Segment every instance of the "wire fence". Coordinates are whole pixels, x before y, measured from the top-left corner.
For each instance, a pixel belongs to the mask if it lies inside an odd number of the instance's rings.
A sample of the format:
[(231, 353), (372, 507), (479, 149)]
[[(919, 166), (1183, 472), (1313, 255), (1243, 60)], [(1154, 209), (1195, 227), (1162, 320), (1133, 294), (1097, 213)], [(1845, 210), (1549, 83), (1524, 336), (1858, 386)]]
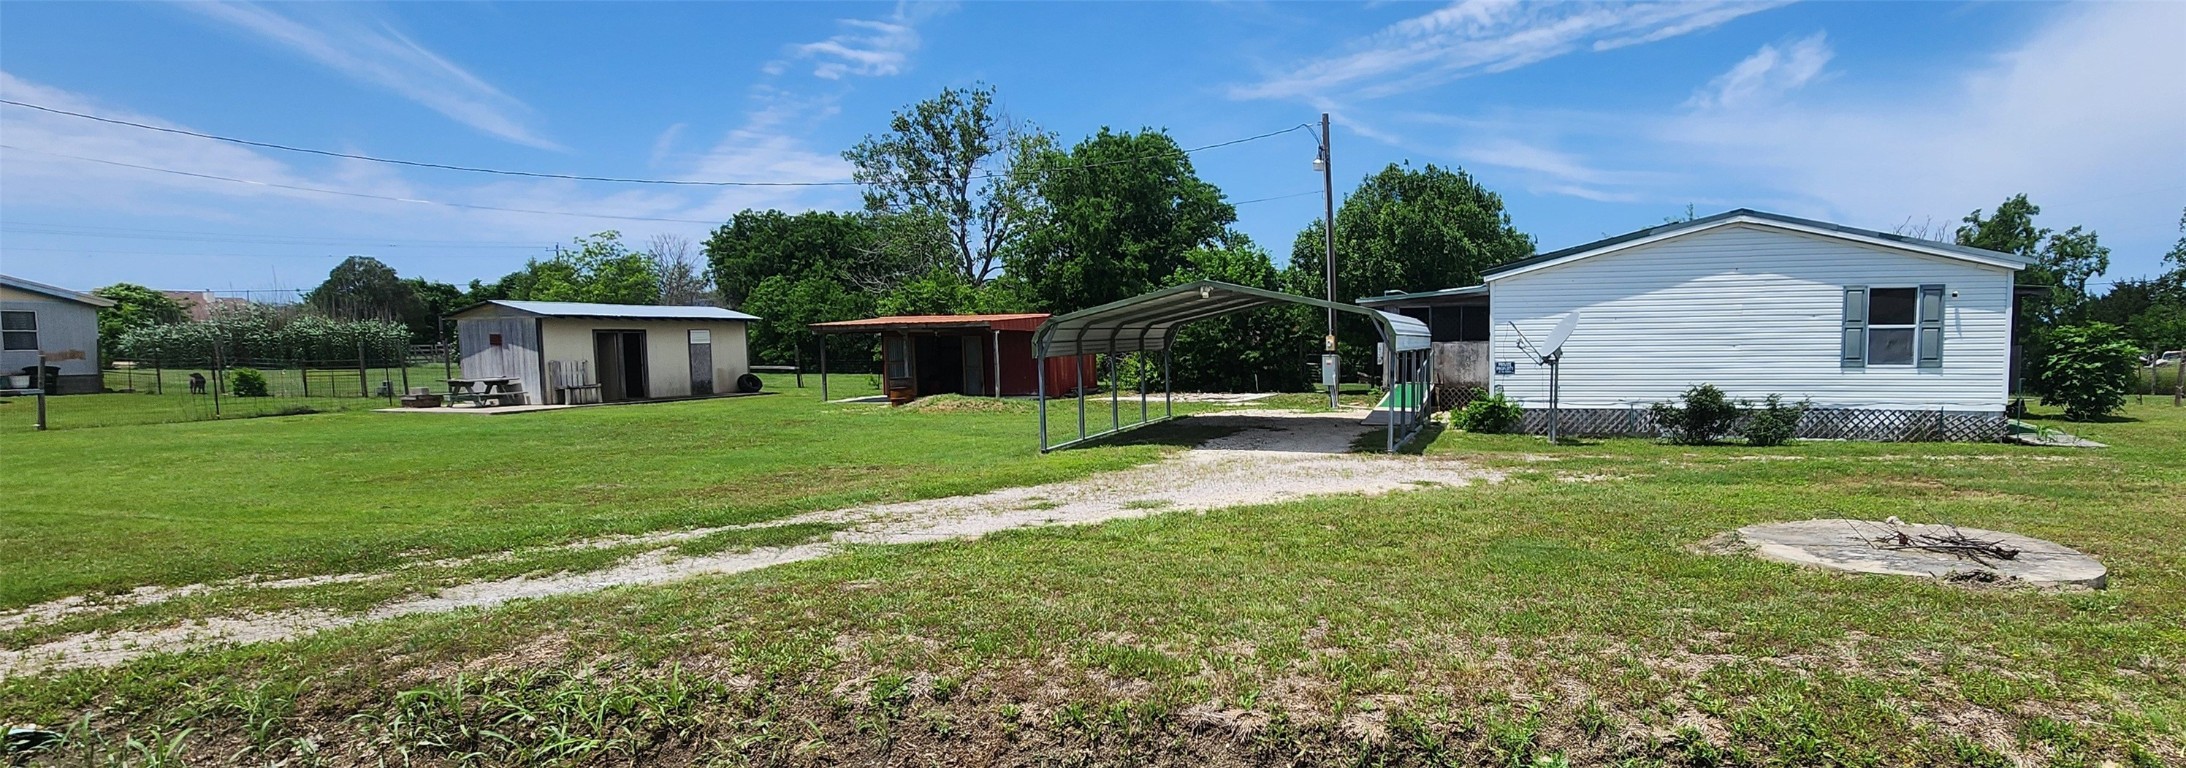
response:
[[(241, 359), (170, 361), (158, 360), (112, 361), (101, 370), (104, 393), (47, 397), (44, 425), (48, 430), (169, 423), (395, 407), (399, 398), (415, 387), (442, 393), (457, 367), (451, 351), (427, 348), (424, 355), (403, 353), (346, 360)], [(0, 432), (35, 429), (38, 422), (34, 397), (0, 398)]]

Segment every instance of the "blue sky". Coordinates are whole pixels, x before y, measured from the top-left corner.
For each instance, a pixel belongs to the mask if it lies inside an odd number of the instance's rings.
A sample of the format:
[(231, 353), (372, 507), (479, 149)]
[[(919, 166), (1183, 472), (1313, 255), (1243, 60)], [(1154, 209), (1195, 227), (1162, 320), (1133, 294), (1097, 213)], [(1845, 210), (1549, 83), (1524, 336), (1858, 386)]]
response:
[[(0, 98), (188, 130), (386, 157), (555, 173), (675, 179), (824, 182), (849, 178), (838, 152), (885, 125), (889, 111), (953, 86), (992, 83), (1009, 114), (1074, 140), (1101, 127), (1166, 129), (1190, 147), (1272, 132), (1334, 113), (1338, 195), (1387, 162), (1462, 166), (1504, 196), (1516, 224), (1548, 250), (1650, 225), (1684, 211), (1751, 207), (1881, 229), (1930, 221), (1939, 227), (2021, 191), (2045, 207), (2044, 226), (2089, 225), (2113, 250), (2112, 278), (2150, 274), (2178, 232), (2186, 175), (2186, 3), (1317, 4), (1233, 3), (704, 4), (0, 4)], [(697, 240), (740, 208), (855, 208), (855, 187), (689, 188), (481, 176), (253, 149), (0, 106), (0, 271), (82, 289), (124, 280), (177, 289), (310, 288), (344, 255), (372, 254), (407, 274), (454, 282), (497, 277), (569, 237), (613, 227), (636, 243), (663, 232)], [(1302, 131), (1195, 154), (1197, 171), (1241, 204), (1238, 227), (1285, 260), (1296, 230), (1320, 214), (1311, 137)], [(261, 182), (248, 184), (143, 170), (130, 165)]]

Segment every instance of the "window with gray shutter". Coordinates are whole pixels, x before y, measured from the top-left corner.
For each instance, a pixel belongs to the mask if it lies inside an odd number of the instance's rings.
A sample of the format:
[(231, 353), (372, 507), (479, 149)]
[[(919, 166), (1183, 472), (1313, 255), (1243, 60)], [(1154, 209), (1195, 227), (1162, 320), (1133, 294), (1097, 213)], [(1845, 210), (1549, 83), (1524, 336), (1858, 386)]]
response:
[(1866, 345), (1867, 289), (1863, 286), (1850, 286), (1844, 290), (1844, 309), (1842, 317), (1842, 332), (1841, 365), (1847, 368), (1859, 368), (1865, 366)]
[(1945, 290), (1945, 286), (1932, 284), (1919, 286), (1918, 327), (1918, 368), (1937, 368), (1942, 367)]
[(1918, 291), (1914, 288), (1869, 288), (1867, 292), (1868, 309), (1865, 326), (1867, 338), (1866, 366), (1913, 366), (1916, 360)]

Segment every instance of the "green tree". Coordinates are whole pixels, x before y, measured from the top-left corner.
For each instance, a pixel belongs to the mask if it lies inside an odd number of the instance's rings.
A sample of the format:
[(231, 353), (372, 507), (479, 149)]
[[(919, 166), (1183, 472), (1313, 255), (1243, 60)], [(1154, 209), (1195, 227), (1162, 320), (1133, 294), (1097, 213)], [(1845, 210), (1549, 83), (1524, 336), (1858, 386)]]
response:
[(175, 300), (160, 292), (141, 285), (129, 283), (118, 283), (94, 290), (91, 294), (116, 302), (113, 306), (100, 309), (97, 320), (101, 349), (110, 355), (117, 354), (119, 338), (129, 330), (157, 325), (180, 323), (187, 319), (185, 309)]
[(982, 86), (944, 89), (938, 96), (893, 113), (887, 132), (867, 137), (842, 155), (855, 166), (854, 178), (865, 186), (864, 199), (867, 211), (886, 216), (907, 215), (940, 221), (940, 228), (916, 227), (883, 230), (887, 236), (916, 241), (893, 244), (893, 249), (909, 253), (946, 254), (946, 265), (974, 287), (995, 276), (1003, 254), (1016, 245), (1039, 218), (1031, 174), (1023, 172), (1054, 143), (1049, 135), (1032, 126), (1012, 123), (995, 113), (993, 87)]
[(2126, 396), (2138, 376), (2139, 351), (2118, 326), (2097, 322), (2056, 328), (2048, 333), (2050, 351), (2044, 362), (2042, 404), (2062, 406), (2067, 419), (2087, 420), (2113, 413), (2125, 404)]
[[(1317, 324), (1321, 317), (1293, 305), (1258, 309), (1191, 323), (1179, 328), (1171, 350), (1173, 383), (1178, 389), (1208, 391), (1293, 391), (1305, 389), (1313, 377), (1316, 332), (1308, 329), (1308, 319)], [(1268, 253), (1242, 234), (1230, 232), (1217, 243), (1188, 252), (1184, 265), (1169, 277), (1169, 284), (1178, 284), (1205, 279), (1279, 291), (1283, 282)]]
[(2109, 263), (2109, 249), (2101, 245), (2095, 232), (2075, 226), (2063, 232), (2050, 235), (2036, 256), (2036, 262), (2028, 271), (2032, 273), (2036, 282), (2047, 283), (2052, 287), (2051, 296), (2043, 311), (2043, 318), (2047, 323), (2076, 322), (2084, 318), (2089, 300), (2087, 285), (2092, 278), (2106, 271)]
[(1005, 276), (976, 286), (948, 267), (935, 267), (916, 279), (906, 282), (878, 299), (877, 312), (883, 315), (976, 314), (1026, 312), (1031, 311), (1021, 283)]
[(2043, 239), (2050, 231), (2036, 227), (2034, 217), (2040, 213), (2040, 207), (2030, 202), (2025, 194), (2017, 194), (1998, 206), (1993, 215), (1984, 218), (1983, 211), (1977, 209), (1963, 219), (1963, 225), (1956, 230), (1956, 240), (1959, 245), (2013, 254), (2031, 261), (2035, 259)]
[[(442, 319), (474, 302), (468, 301), (463, 290), (451, 284), (418, 278), (406, 278), (404, 282), (413, 300), (409, 305), (409, 310), (400, 320), (409, 332), (413, 343), (430, 343), (440, 340)], [(448, 331), (452, 342), (452, 326)]]
[(716, 229), (701, 248), (715, 288), (731, 307), (742, 307), (759, 284), (772, 277), (785, 277), (794, 282), (815, 274), (840, 284), (865, 289), (881, 286), (860, 285), (862, 277), (893, 286), (894, 270), (872, 264), (885, 258), (877, 254), (876, 232), (864, 216), (818, 211), (791, 215), (777, 210), (745, 210), (734, 215), (729, 222)]
[[(1483, 270), (1531, 256), (1534, 240), (1514, 227), (1499, 195), (1483, 188), (1466, 172), (1429, 165), (1421, 170), (1394, 164), (1366, 178), (1337, 211), (1335, 247), (1337, 258), (1336, 301), (1347, 301), (1392, 290), (1412, 292), (1477, 284)], [(1325, 293), (1323, 228), (1316, 221), (1297, 235), (1285, 280), (1292, 292), (1319, 297)], [(1339, 336), (1346, 370), (1359, 371), (1372, 362), (1379, 334), (1364, 319), (1339, 320)]]
[(504, 277), (494, 285), (473, 284), (473, 294), (505, 299), (626, 304), (655, 304), (658, 300), (660, 287), (647, 254), (634, 251), (623, 243), (619, 231), (609, 230), (573, 239), (573, 247), (555, 246), (548, 260), (529, 260), (524, 269)]
[[(750, 287), (743, 298), (741, 310), (761, 318), (751, 324), (750, 353), (753, 362), (769, 364), (817, 364), (808, 324), (864, 318), (874, 315), (874, 297), (815, 271), (800, 276), (772, 275)], [(855, 369), (855, 364), (875, 362), (875, 337), (860, 335), (820, 336), (828, 346), (828, 359), (835, 370)]]
[(1197, 177), (1187, 156), (1171, 137), (1161, 132), (1117, 133), (1106, 128), (1067, 151), (1051, 150), (1042, 157), (1034, 185), (1047, 213), (1040, 225), (1007, 260), (1008, 272), (1025, 282), (1041, 311), (1066, 312), (1119, 300), (1168, 284), (1195, 249), (1213, 245), (1236, 219), (1235, 208), (1222, 200), (1221, 190)]
[(305, 296), (305, 302), (332, 317), (355, 319), (377, 319), (394, 320), (408, 316), (414, 312), (412, 290), (392, 268), (375, 258), (367, 256), (350, 256), (329, 271), (328, 278)]

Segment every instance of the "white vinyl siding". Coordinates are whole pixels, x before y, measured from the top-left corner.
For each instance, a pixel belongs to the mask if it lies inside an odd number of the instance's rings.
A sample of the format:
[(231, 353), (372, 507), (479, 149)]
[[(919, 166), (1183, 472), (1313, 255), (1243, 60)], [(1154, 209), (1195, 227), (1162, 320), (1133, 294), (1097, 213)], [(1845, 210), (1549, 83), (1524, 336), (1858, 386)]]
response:
[[(2006, 399), (2012, 273), (2003, 268), (1761, 226), (1741, 225), (1712, 229), (1490, 281), (1494, 360), (1516, 363), (1513, 375), (1494, 376), (1491, 382), (1528, 407), (1546, 407), (1548, 375), (1519, 349), (1512, 324), (1537, 342), (1566, 314), (1576, 309), (1583, 317), (1564, 350), (1560, 404), (1571, 408), (1619, 408), (1672, 399), (1693, 384), (1714, 383), (1733, 397), (1758, 399), (1772, 393), (1826, 407), (2000, 411)], [(1850, 333), (1870, 334), (1865, 303), (1849, 316), (1848, 288), (1917, 288), (1916, 300), (1942, 302), (1940, 319), (1919, 310), (1911, 334), (1920, 338), (1908, 364), (1863, 365), (1868, 338), (1859, 338), (1862, 360), (1847, 360)]]

